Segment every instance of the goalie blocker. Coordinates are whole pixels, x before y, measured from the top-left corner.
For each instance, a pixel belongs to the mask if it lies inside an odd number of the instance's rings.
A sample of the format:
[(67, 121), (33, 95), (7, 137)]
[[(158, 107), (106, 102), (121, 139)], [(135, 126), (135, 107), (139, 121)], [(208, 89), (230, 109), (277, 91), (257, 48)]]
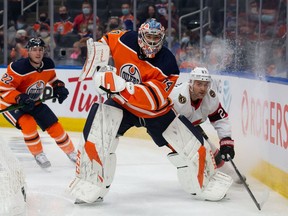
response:
[(199, 200), (218, 201), (224, 198), (233, 181), (230, 176), (215, 170), (216, 166), (212, 151), (211, 150), (208, 143), (204, 140), (202, 136), (184, 116), (178, 116), (173, 121), (163, 133), (164, 137), (177, 152), (169, 153), (167, 157), (172, 164), (177, 167), (177, 172), (179, 181), (183, 189), (187, 192), (194, 195)]

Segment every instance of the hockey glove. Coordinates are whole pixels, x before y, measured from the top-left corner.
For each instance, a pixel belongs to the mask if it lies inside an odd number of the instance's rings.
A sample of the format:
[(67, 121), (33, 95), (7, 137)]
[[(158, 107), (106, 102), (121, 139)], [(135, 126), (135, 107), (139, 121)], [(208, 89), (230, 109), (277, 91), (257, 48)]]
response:
[(235, 155), (234, 146), (234, 140), (233, 140), (229, 137), (227, 137), (220, 140), (220, 152), (222, 156), (222, 159), (226, 161), (230, 161), (229, 160), (228, 154), (232, 160), (233, 159)]
[(23, 93), (16, 96), (16, 103), (21, 106), (24, 106), (19, 109), (23, 111), (25, 112), (28, 112), (32, 110), (33, 110), (33, 109), (35, 105), (35, 101), (30, 98), (28, 94), (24, 93)]
[(132, 94), (134, 93), (134, 88), (132, 87), (130, 87), (134, 84), (130, 82), (126, 82), (122, 77), (118, 76), (115, 72), (111, 71), (108, 71), (104, 72), (96, 72), (93, 78), (96, 86), (96, 91), (100, 94), (110, 93), (111, 94), (116, 94), (126, 89)]
[(65, 88), (65, 84), (61, 80), (57, 80), (52, 84), (53, 90), (53, 96), (58, 98), (58, 102), (61, 104), (62, 104), (64, 100), (68, 97), (69, 92), (67, 88)]

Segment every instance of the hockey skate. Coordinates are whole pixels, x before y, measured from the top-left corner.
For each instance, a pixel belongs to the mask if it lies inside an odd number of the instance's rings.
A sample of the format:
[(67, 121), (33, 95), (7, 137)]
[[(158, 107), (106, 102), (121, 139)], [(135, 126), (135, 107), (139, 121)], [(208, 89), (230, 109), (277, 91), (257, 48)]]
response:
[[(234, 169), (230, 163), (231, 162), (225, 162), (221, 167), (217, 168), (217, 170), (226, 174), (232, 177), (233, 181), (237, 184), (242, 184), (242, 181), (241, 180)], [(244, 180), (245, 181), (246, 181), (246, 177), (242, 174), (242, 176)]]
[(50, 162), (47, 158), (45, 154), (45, 152), (44, 154), (43, 152), (39, 154), (34, 156), (35, 159), (37, 163), (40, 167), (44, 169), (49, 169), (47, 168), (51, 167), (51, 163)]
[(77, 159), (77, 154), (74, 150), (73, 152), (67, 154), (68, 158), (73, 162), (76, 163)]

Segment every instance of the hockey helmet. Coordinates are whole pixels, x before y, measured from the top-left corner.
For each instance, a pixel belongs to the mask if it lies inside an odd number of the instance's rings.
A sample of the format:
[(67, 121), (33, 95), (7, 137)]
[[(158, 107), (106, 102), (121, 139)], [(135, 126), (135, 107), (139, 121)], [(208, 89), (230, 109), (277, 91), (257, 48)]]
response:
[(190, 81), (194, 81), (195, 80), (211, 82), (211, 77), (208, 71), (205, 67), (195, 67), (190, 73)]
[(140, 27), (138, 31), (138, 43), (143, 52), (147, 58), (154, 58), (156, 54), (160, 51), (163, 45), (165, 34), (165, 30), (161, 23), (157, 22), (156, 19), (152, 18), (143, 23)]
[(212, 88), (211, 87), (211, 83), (212, 79), (208, 71), (205, 67), (195, 67), (190, 73), (190, 91), (193, 92), (194, 87), (194, 82), (195, 80), (199, 81), (203, 81), (208, 82), (208, 89)]
[(26, 46), (27, 49), (30, 49), (32, 47), (45, 47), (45, 42), (40, 38), (31, 38), (28, 42)]

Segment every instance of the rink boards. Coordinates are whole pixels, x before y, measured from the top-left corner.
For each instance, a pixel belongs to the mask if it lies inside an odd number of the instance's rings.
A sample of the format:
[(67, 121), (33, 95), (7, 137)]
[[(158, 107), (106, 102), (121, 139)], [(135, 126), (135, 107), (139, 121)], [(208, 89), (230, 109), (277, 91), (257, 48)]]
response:
[[(213, 75), (214, 81), (212, 87), (218, 95), (225, 109), (228, 111), (232, 125), (233, 138), (235, 141), (236, 156), (235, 160), (239, 167), (244, 172), (251, 172), (258, 179), (287, 198), (288, 198), (288, 186), (284, 180), (288, 178), (288, 159), (287, 155), (288, 147), (288, 135), (287, 112), (288, 112), (287, 99), (284, 93), (288, 91), (287, 86), (280, 83), (257, 79), (251, 76), (242, 77), (241, 76)], [(57, 74), (58, 78), (64, 81), (70, 93), (66, 101), (62, 104), (47, 102), (47, 103), (59, 118), (66, 130), (71, 131), (82, 131), (91, 105), (99, 100), (99, 96), (95, 93), (95, 89), (92, 79), (88, 79), (82, 82), (78, 82), (78, 78), (80, 73), (80, 69), (57, 69)], [(124, 135), (141, 138), (149, 139), (145, 129), (132, 128)], [(209, 135), (218, 143), (216, 132), (207, 123), (205, 127)], [(0, 127), (8, 127), (10, 126), (2, 116), (0, 118)], [(181, 82), (188, 79), (188, 73), (181, 73), (179, 80)], [(0, 74), (6, 71), (1, 67)]]

